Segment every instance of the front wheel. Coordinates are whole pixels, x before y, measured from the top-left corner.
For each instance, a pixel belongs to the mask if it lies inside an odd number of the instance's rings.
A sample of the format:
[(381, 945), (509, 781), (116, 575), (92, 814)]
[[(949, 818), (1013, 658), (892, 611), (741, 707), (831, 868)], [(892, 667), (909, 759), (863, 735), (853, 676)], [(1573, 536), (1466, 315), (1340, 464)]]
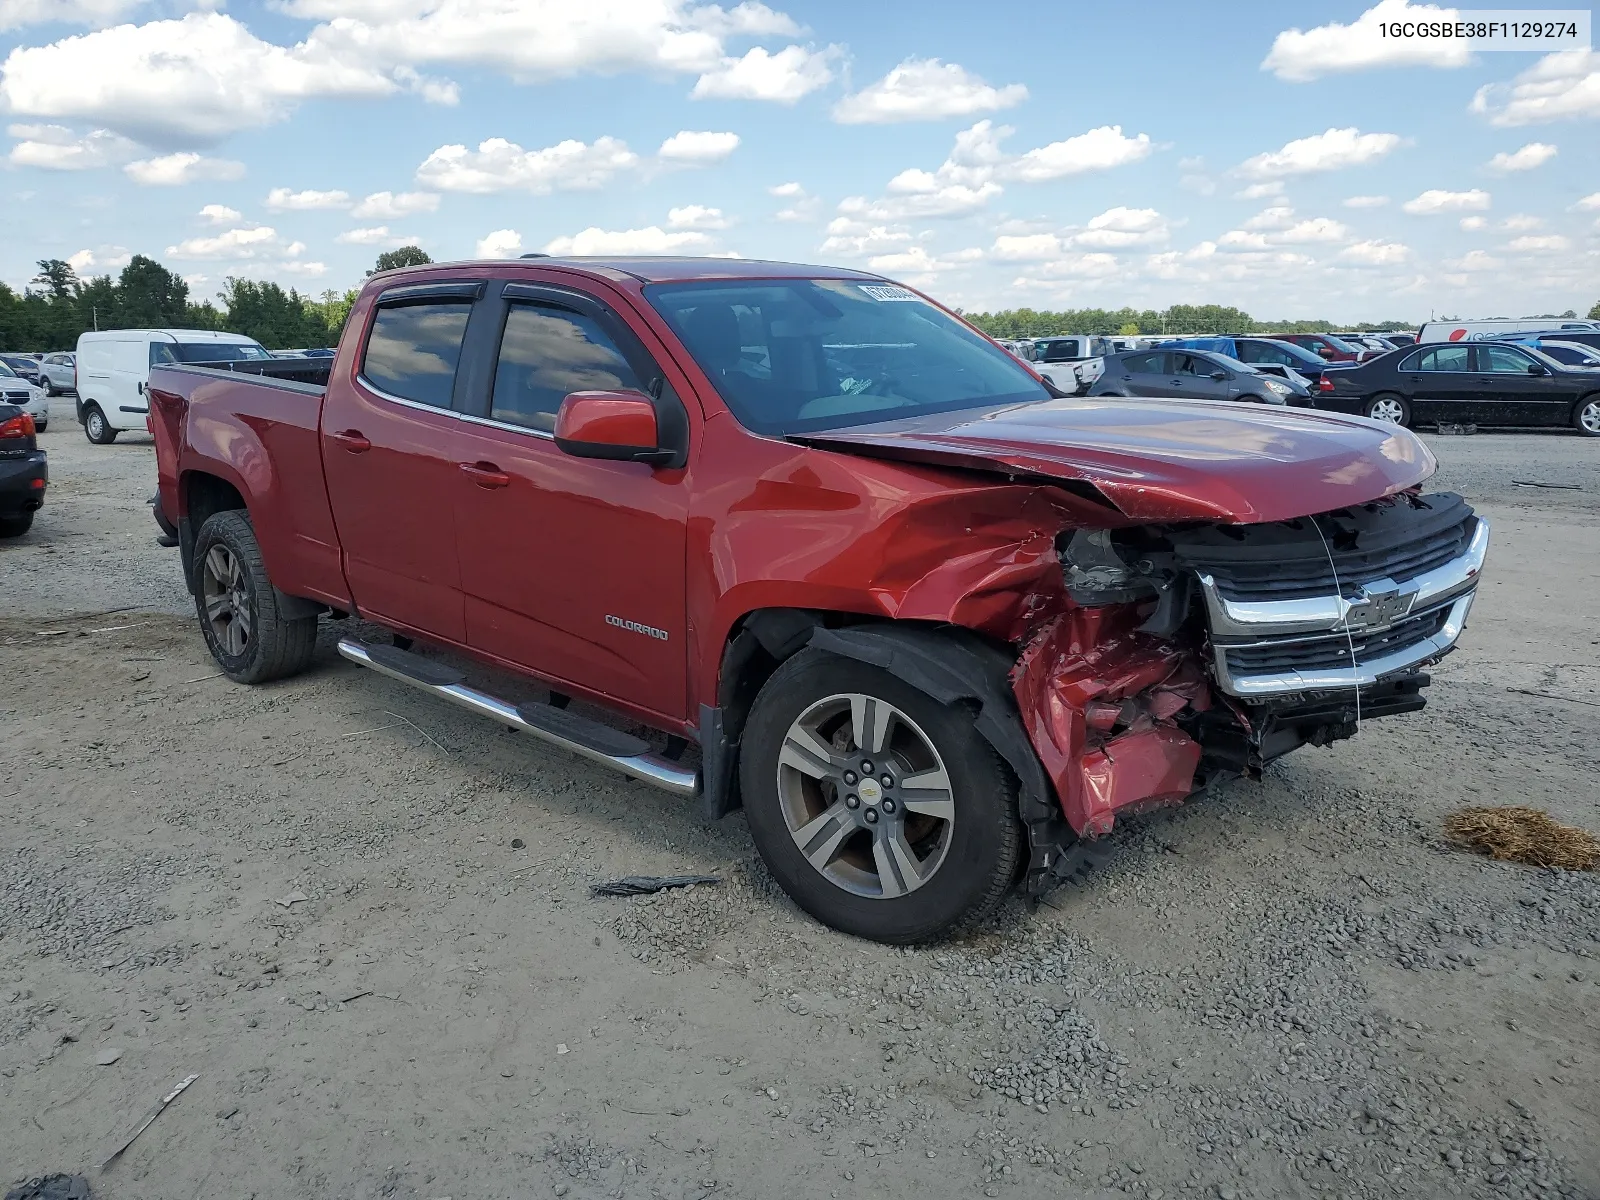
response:
[(981, 918), (1001, 902), (1016, 877), (1023, 850), (1015, 780), (964, 709), (944, 706), (880, 668), (808, 649), (781, 664), (756, 699), (743, 737), (741, 792), (755, 845), (776, 878), (798, 905), (817, 919), (843, 932), (890, 944), (919, 943)]
[(111, 427), (98, 405), (89, 405), (84, 414), (84, 428), (88, 441), (97, 445), (109, 444), (115, 441), (119, 431)]
[(1371, 419), (1406, 426), (1410, 424), (1410, 409), (1406, 401), (1397, 395), (1389, 394), (1380, 394), (1368, 402), (1364, 415)]
[(315, 616), (286, 620), (279, 611), (278, 594), (270, 582), (248, 515), (242, 510), (225, 510), (208, 518), (197, 535), (194, 554), (195, 598), (202, 631), (212, 655), (230, 679), (251, 685), (296, 674), (308, 665), (314, 653), (318, 622)]
[(1600, 396), (1589, 396), (1580, 400), (1575, 408), (1573, 420), (1574, 427), (1580, 435), (1595, 437), (1600, 437)]

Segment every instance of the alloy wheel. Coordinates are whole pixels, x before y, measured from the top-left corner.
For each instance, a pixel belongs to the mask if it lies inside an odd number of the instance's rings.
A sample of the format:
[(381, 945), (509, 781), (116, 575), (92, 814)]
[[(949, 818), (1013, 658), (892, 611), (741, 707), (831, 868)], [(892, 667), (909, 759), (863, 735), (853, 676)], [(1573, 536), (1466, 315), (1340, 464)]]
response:
[(202, 560), (201, 581), (206, 618), (220, 647), (231, 657), (239, 657), (245, 653), (253, 634), (253, 614), (247, 576), (239, 559), (228, 547), (219, 544), (211, 547)]
[(935, 876), (949, 851), (956, 809), (949, 775), (937, 748), (908, 715), (878, 697), (856, 693), (831, 695), (809, 706), (791, 724), (779, 756), (777, 777), (779, 805), (791, 837), (811, 866), (840, 889), (868, 898), (893, 899), (917, 890)]
[(1587, 403), (1580, 412), (1578, 420), (1583, 429), (1590, 435), (1600, 435), (1600, 400), (1595, 400)]
[(1392, 398), (1383, 398), (1374, 402), (1370, 407), (1368, 415), (1373, 419), (1391, 423), (1400, 423), (1403, 416), (1403, 408), (1400, 402)]

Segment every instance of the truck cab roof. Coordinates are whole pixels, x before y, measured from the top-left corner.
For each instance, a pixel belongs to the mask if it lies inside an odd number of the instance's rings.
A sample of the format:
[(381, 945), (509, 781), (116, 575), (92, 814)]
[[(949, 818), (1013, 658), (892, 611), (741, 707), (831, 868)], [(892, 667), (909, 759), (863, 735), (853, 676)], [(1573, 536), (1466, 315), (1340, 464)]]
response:
[(849, 269), (764, 260), (677, 256), (553, 256), (533, 259), (471, 260), (396, 269), (395, 275), (423, 274), (443, 268), (451, 269), (513, 266), (540, 268), (554, 267), (585, 272), (599, 278), (614, 279), (626, 278), (641, 283), (710, 281), (731, 279), (822, 278), (855, 279), (876, 281), (885, 280), (881, 275)]

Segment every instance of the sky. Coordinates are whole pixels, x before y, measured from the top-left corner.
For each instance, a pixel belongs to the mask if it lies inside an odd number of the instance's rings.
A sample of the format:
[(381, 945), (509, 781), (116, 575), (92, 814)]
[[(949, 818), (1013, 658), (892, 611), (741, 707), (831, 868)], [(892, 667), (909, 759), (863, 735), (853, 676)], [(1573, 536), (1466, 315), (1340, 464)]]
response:
[(140, 252), (183, 274), (195, 299), (211, 297), (229, 275), (273, 280), (312, 293), (357, 286), (379, 252), (413, 242), (439, 261), (530, 253), (738, 255), (873, 269), (969, 311), (1220, 303), (1264, 319), (1317, 316), (1339, 321), (1584, 311), (1600, 299), (1600, 52), (1474, 52), (1380, 38), (1378, 23), (1453, 12), (1398, 0), (1350, 4), (975, 5), (928, 0), (702, 3), (698, 0), (0, 0), (0, 115), (5, 127), (0, 278), (20, 289), (43, 258), (68, 258), (83, 275), (114, 272)]

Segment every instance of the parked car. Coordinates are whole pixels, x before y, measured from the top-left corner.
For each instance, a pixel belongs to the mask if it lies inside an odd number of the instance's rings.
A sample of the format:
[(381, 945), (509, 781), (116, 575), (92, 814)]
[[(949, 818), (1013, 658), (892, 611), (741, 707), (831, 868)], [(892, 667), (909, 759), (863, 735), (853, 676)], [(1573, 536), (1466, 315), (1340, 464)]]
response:
[(1544, 332), (1573, 332), (1600, 333), (1600, 321), (1581, 319), (1562, 320), (1547, 318), (1497, 319), (1462, 321), (1433, 321), (1424, 323), (1417, 332), (1417, 342), (1497, 340), (1509, 335)]
[(76, 375), (75, 354), (71, 352), (60, 352), (44, 355), (40, 362), (43, 385), (48, 395), (53, 396), (68, 392), (76, 392)]
[(148, 409), (145, 393), (150, 367), (163, 362), (214, 362), (236, 360), (272, 360), (272, 354), (255, 341), (238, 334), (179, 329), (130, 329), (81, 333), (76, 355), (78, 383), (75, 405), (77, 418), (91, 444), (109, 444), (124, 430), (145, 428)]
[(1107, 357), (1101, 378), (1087, 390), (1090, 397), (1155, 397), (1247, 401), (1279, 405), (1309, 406), (1310, 392), (1304, 383), (1266, 374), (1245, 363), (1210, 351), (1177, 349), (1133, 351)]
[(1378, 352), (1367, 347), (1354, 345), (1330, 334), (1307, 333), (1274, 334), (1276, 340), (1281, 340), (1303, 347), (1329, 363), (1348, 362), (1359, 362), (1375, 356)]
[(17, 406), (30, 415), (37, 431), (43, 431), (48, 427), (49, 405), (45, 391), (14, 371), (7, 362), (0, 360), (0, 403)]
[(1389, 331), (1381, 335), (1384, 339), (1394, 344), (1396, 348), (1417, 344), (1417, 337), (1414, 332), (1406, 331)]
[(1600, 350), (1600, 332), (1572, 331), (1542, 331), (1537, 333), (1509, 335), (1494, 340), (1537, 345), (1549, 338), (1563, 343), (1582, 345), (1591, 349)]
[(1104, 356), (1114, 351), (1107, 337), (1080, 335), (1034, 339), (1032, 360), (1036, 370), (1063, 391), (1069, 394), (1085, 392), (1100, 376), (1104, 368)]
[(1323, 379), (1330, 370), (1344, 369), (1348, 364), (1329, 362), (1301, 346), (1274, 338), (1229, 336), (1225, 337), (1193, 337), (1163, 344), (1165, 348), (1197, 349), (1217, 352), (1252, 366), (1262, 373), (1276, 375), (1292, 383), (1303, 381), (1312, 392), (1324, 388)]
[(1501, 342), (1430, 344), (1399, 350), (1366, 364), (1333, 373), (1333, 390), (1316, 394), (1316, 407), (1327, 410), (1360, 413), (1373, 419), (1399, 424), (1448, 422), (1503, 426), (1570, 426), (1585, 436), (1600, 436), (1600, 374), (1591, 369), (1567, 366), (1531, 348)]
[(15, 353), (0, 354), (0, 363), (8, 367), (17, 376), (38, 387), (43, 387), (40, 361), (30, 355)]
[(1590, 345), (1567, 339), (1545, 335), (1536, 335), (1532, 337), (1518, 337), (1506, 340), (1511, 344), (1525, 345), (1566, 366), (1591, 368), (1600, 367), (1600, 350)]
[(47, 453), (37, 445), (35, 424), (31, 415), (14, 404), (0, 403), (0, 537), (15, 537), (26, 533), (32, 524), (35, 512), (42, 506), (48, 483)]
[[(410, 267), (370, 278), (354, 305), (326, 387), (179, 363), (152, 368), (149, 391), (163, 511), (174, 521), (203, 639), (229, 679), (253, 684), (303, 671), (314, 655), (319, 613), (357, 614), (394, 638), (338, 641), (346, 660), (699, 804), (709, 818), (742, 804), (756, 844), (781, 886), (820, 921), (894, 944), (928, 939), (993, 907), (1017, 879), (1037, 894), (1084, 869), (1088, 845), (1129, 812), (1184, 799), (1209, 779), (1249, 773), (1294, 747), (1348, 737), (1380, 716), (1423, 707), (1424, 667), (1456, 644), (1485, 558), (1489, 528), (1459, 496), (1415, 494), (1436, 464), (1411, 432), (1333, 414), (1240, 405), (1060, 398), (1024, 365), (920, 293), (872, 274), (744, 259), (545, 259)], [(468, 680), (437, 648), (551, 688), (554, 704), (507, 700)], [(565, 706), (572, 696), (612, 716), (607, 722)]]

